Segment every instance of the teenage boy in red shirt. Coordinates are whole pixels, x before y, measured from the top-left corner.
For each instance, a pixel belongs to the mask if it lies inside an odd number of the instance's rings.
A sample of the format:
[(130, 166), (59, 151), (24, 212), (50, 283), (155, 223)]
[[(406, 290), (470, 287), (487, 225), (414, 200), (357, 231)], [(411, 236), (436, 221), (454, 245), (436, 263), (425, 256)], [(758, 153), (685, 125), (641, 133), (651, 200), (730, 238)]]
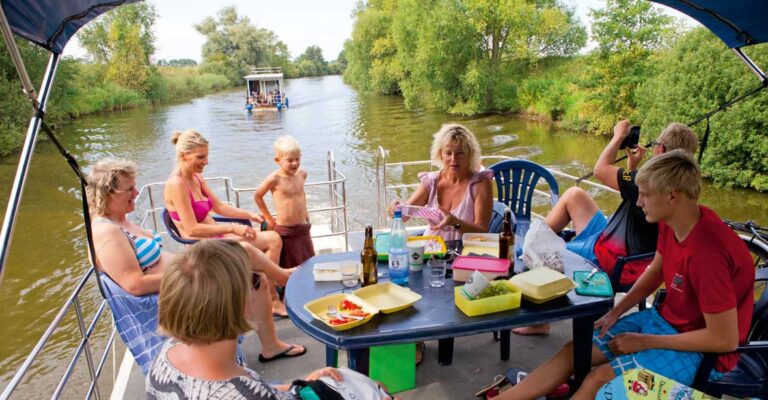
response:
[[(690, 154), (679, 149), (653, 158), (638, 171), (636, 181), (639, 187), (638, 206), (642, 208), (648, 222), (659, 222), (659, 234), (656, 256), (627, 295), (618, 302), (612, 310), (596, 322), (592, 353), (593, 369), (571, 399), (593, 399), (601, 386), (628, 369), (643, 367), (690, 386), (704, 352), (725, 353), (735, 350), (739, 343), (746, 341), (753, 308), (754, 269), (748, 250), (739, 237), (728, 228), (713, 211), (698, 204), (701, 182), (699, 167)], [(498, 399), (534, 399), (549, 392), (569, 378), (573, 371), (573, 343), (568, 343), (556, 354), (515, 386), (501, 394)], [(661, 307), (638, 312), (619, 318), (623, 314), (655, 291), (663, 283), (667, 287), (667, 296)], [(738, 359), (738, 354), (722, 354), (718, 360), (714, 375), (733, 369)]]

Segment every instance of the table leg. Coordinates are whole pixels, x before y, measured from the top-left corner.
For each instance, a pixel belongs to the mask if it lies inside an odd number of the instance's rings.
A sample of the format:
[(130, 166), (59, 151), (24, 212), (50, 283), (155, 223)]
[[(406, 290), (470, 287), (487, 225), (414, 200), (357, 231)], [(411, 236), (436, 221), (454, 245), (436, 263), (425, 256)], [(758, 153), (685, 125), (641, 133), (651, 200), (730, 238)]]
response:
[(454, 338), (447, 338), (438, 340), (438, 360), (439, 364), (444, 366), (451, 365), (452, 361), (454, 341)]
[(511, 329), (500, 330), (500, 357), (502, 361), (507, 361), (510, 359), (511, 345)]
[(338, 365), (338, 350), (332, 347), (328, 346), (326, 346), (326, 366), (329, 367), (337, 367)]
[(349, 368), (367, 376), (369, 373), (369, 348), (358, 349), (348, 350), (348, 366)]
[(592, 333), (594, 328), (594, 324), (598, 316), (596, 315), (577, 318), (573, 319), (572, 327), (574, 360), (574, 377), (572, 390), (577, 389), (581, 384), (591, 369), (592, 339)]

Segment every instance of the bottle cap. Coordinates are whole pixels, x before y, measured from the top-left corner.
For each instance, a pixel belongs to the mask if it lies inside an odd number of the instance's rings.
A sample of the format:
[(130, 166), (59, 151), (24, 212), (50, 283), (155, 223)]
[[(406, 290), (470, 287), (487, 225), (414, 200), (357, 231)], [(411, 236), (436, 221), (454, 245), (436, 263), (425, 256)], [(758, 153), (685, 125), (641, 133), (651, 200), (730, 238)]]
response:
[(402, 211), (399, 209), (398, 209), (394, 211), (394, 218), (402, 218)]

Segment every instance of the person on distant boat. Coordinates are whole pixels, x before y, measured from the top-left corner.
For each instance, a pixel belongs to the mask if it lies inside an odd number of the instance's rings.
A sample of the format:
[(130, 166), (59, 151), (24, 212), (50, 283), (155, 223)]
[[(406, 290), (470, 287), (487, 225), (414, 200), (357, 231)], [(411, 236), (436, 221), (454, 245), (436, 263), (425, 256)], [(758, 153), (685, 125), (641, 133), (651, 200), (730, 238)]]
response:
[[(463, 126), (456, 124), (445, 124), (435, 135), (431, 150), (431, 161), (442, 169), (438, 171), (419, 174), (420, 185), (405, 203), (409, 205), (424, 206), (439, 209), (444, 216), (440, 223), (430, 225), (423, 235), (440, 235), (446, 240), (459, 240), (465, 232), (487, 232), (492, 214), (493, 203), (491, 182), (493, 175), (492, 170), (484, 170), (480, 162), (481, 152), (480, 147), (474, 134)], [(401, 203), (397, 199), (390, 208), (390, 214)]]
[[(678, 149), (652, 158), (633, 176), (638, 188), (637, 207), (641, 208), (648, 223), (658, 223), (658, 242), (655, 257), (626, 296), (622, 297), (612, 309), (595, 323), (591, 356), (593, 368), (571, 399), (593, 399), (603, 385), (630, 369), (645, 368), (690, 387), (705, 353), (720, 353), (711, 377), (718, 378), (736, 366), (739, 355), (733, 352), (747, 338), (753, 314), (755, 268), (746, 245), (712, 210), (698, 204), (701, 187), (701, 174), (699, 166), (687, 150)], [(573, 343), (569, 342), (557, 353), (520, 382), (494, 399), (505, 400), (519, 400), (534, 399), (544, 395), (568, 379), (573, 371)], [(661, 306), (621, 316), (658, 289), (663, 283), (667, 289), (667, 295)]]
[[(658, 228), (656, 224), (647, 222), (641, 209), (636, 204), (638, 196), (638, 189), (635, 179), (638, 167), (647, 152), (646, 148), (639, 146), (633, 149), (627, 149), (627, 168), (621, 168), (613, 164), (620, 145), (630, 132), (631, 125), (629, 121), (623, 120), (616, 124), (613, 137), (601, 154), (594, 168), (594, 175), (600, 182), (620, 192), (622, 202), (609, 220), (603, 213), (592, 197), (580, 187), (575, 186), (567, 189), (550, 213), (546, 216), (545, 221), (555, 232), (561, 232), (571, 221), (577, 235), (565, 246), (570, 250), (599, 265), (606, 273), (611, 274), (618, 258), (624, 256), (646, 253), (655, 251)], [(671, 123), (650, 146), (654, 156), (676, 149), (682, 149), (692, 154), (696, 151), (698, 140), (696, 135), (688, 126), (678, 123)], [(628, 263), (623, 268), (620, 283), (626, 285), (634, 283), (645, 269), (648, 264), (647, 259)], [(514, 333), (524, 335), (549, 333), (549, 324), (512, 329)]]
[[(274, 144), (275, 161), (280, 168), (268, 175), (256, 191), (254, 195), (254, 200), (268, 224), (268, 228), (278, 233), (283, 241), (283, 246), (280, 258), (280, 265), (287, 266), (299, 266), (315, 254), (310, 231), (311, 229), (304, 186), (308, 173), (300, 167), (301, 157), (301, 149), (297, 140), (289, 135), (278, 137)], [(277, 220), (273, 217), (264, 200), (266, 192), (271, 192), (277, 215)]]
[[(236, 362), (238, 337), (252, 329), (255, 321), (270, 320), (269, 294), (263, 274), (251, 271), (248, 266), (249, 256), (237, 242), (229, 240), (198, 241), (170, 265), (162, 280), (159, 301), (159, 328), (171, 338), (162, 348), (151, 367), (146, 382), (147, 399), (227, 399), (231, 400), (252, 399), (296, 399), (287, 385), (271, 386), (256, 372)], [(342, 377), (336, 368), (327, 367), (314, 371), (306, 377), (307, 382), (326, 376), (340, 381)]]
[[(138, 171), (135, 163), (127, 160), (108, 158), (95, 163), (87, 177), (88, 185), (86, 192), (90, 209), (93, 217), (92, 226), (97, 269), (107, 275), (130, 295), (139, 296), (158, 293), (162, 274), (177, 254), (162, 250), (159, 236), (141, 228), (127, 218), (128, 214), (134, 211), (138, 191), (136, 187), (136, 178)], [(298, 355), (306, 351), (303, 347), (283, 342), (277, 338), (275, 329), (271, 316), (258, 324), (260, 328), (258, 333), (262, 346), (262, 354), (268, 359), (280, 354)], [(254, 267), (263, 263), (264, 255), (252, 246), (242, 244), (250, 258), (250, 264), (254, 270), (261, 271), (260, 267)]]
[[(219, 200), (200, 175), (208, 163), (209, 142), (197, 131), (189, 129), (182, 132), (175, 132), (172, 138), (177, 154), (177, 165), (166, 182), (164, 192), (165, 205), (183, 237), (195, 239), (216, 238), (230, 238), (253, 246), (258, 259), (257, 263), (271, 280), (275, 281), (280, 286), (284, 286), (293, 270), (280, 268), (278, 264), (283, 242), (277, 233), (268, 231), (258, 232), (250, 226), (239, 224), (217, 224), (209, 214), (213, 212), (224, 217), (241, 218), (261, 223), (263, 219), (259, 214), (232, 206)], [(273, 305), (278, 316), (287, 316), (285, 306), (275, 294)]]

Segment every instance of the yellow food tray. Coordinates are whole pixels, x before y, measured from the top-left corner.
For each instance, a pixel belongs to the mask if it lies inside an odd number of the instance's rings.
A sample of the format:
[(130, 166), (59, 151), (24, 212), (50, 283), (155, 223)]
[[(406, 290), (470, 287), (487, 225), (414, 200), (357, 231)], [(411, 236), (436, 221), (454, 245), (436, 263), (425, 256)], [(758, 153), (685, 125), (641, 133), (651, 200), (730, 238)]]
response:
[(532, 298), (541, 302), (547, 301), (564, 294), (575, 287), (575, 283), (562, 273), (546, 268), (535, 268), (535, 269), (513, 276), (510, 280), (514, 285), (520, 288), (526, 299)]
[[(407, 242), (425, 241), (424, 259), (429, 259), (432, 255), (443, 256), (446, 251), (446, 245), (444, 239), (439, 236), (409, 236)], [(386, 232), (377, 234), (375, 240), (375, 248), (377, 252), (379, 260), (388, 260), (388, 255), (390, 244), (390, 233)]]
[(410, 306), (422, 298), (422, 296), (408, 289), (389, 282), (385, 282), (361, 288), (352, 292), (356, 296), (376, 308), (381, 312), (387, 314), (402, 310)]
[[(362, 325), (371, 320), (379, 311), (378, 309), (364, 300), (352, 294), (338, 293), (310, 301), (304, 305), (304, 309), (312, 315), (316, 319), (321, 321), (331, 328), (337, 331), (342, 331)], [(370, 314), (363, 319), (354, 321), (338, 325), (333, 325), (329, 322), (332, 318), (327, 315), (329, 305), (335, 306), (338, 312), (343, 313), (340, 306), (345, 299), (363, 307), (362, 310)]]
[(495, 247), (491, 246), (491, 247), (486, 246), (470, 245), (464, 245), (461, 255), (469, 255), (473, 253), (477, 255), (487, 255), (498, 258), (499, 254), (498, 243)]
[(521, 290), (507, 280), (500, 281), (492, 281), (491, 285), (504, 285), (512, 292), (506, 294), (474, 300), (467, 299), (460, 291), (460, 286), (454, 288), (455, 305), (467, 316), (475, 316), (488, 314), (518, 308), (520, 307), (521, 299)]

